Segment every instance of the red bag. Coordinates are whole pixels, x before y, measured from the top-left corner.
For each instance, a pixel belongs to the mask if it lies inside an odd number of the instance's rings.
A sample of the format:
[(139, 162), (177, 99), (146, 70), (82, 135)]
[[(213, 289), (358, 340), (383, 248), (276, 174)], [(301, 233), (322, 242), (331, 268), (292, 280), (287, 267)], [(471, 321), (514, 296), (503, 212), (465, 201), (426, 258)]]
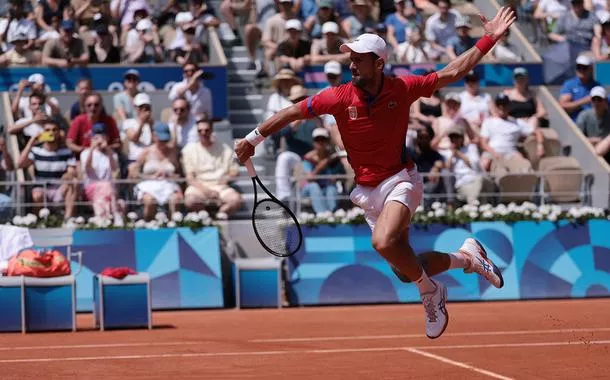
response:
[(31, 249), (26, 249), (10, 259), (8, 264), (7, 275), (12, 276), (45, 277), (52, 277), (68, 275), (71, 273), (70, 263), (60, 251), (52, 250), (41, 252)]
[(128, 275), (133, 275), (138, 273), (133, 270), (133, 269), (126, 267), (118, 267), (116, 268), (112, 267), (108, 267), (101, 272), (101, 275), (111, 277), (118, 279), (122, 279), (126, 277)]

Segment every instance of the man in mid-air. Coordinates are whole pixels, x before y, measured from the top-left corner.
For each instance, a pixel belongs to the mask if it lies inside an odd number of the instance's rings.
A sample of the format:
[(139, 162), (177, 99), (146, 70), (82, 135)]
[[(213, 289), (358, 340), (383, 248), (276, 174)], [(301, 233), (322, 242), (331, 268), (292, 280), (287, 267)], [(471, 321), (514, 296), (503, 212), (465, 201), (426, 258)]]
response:
[(436, 90), (461, 79), (488, 53), (516, 19), (511, 8), (503, 7), (491, 21), (480, 15), (486, 34), (470, 49), (442, 69), (424, 76), (403, 76), (395, 78), (385, 76), (383, 72), (387, 57), (386, 42), (375, 34), (363, 34), (352, 42), (341, 45), (341, 51), (350, 53), (352, 79), (351, 83), (327, 89), (277, 113), (235, 144), (235, 152), (240, 162), (246, 162), (254, 153), (255, 146), (284, 126), (296, 120), (329, 114), (335, 117), (358, 186), (351, 193), (350, 200), (365, 211), (365, 217), (372, 230), (372, 245), (390, 264), (401, 280), (415, 283), (419, 290), (426, 314), (426, 333), (429, 338), (437, 338), (445, 331), (448, 321), (446, 306), (447, 292), (445, 285), (428, 277), (450, 269), (461, 268), (467, 273), (474, 272), (484, 277), (497, 288), (501, 288), (504, 282), (500, 271), (487, 256), (484, 247), (475, 239), (467, 238), (457, 253), (426, 252), (416, 257), (409, 243), (409, 227), (412, 216), (422, 199), (423, 193), (422, 180), (414, 163), (406, 153), (405, 141), (411, 104), (420, 97), (430, 97)]

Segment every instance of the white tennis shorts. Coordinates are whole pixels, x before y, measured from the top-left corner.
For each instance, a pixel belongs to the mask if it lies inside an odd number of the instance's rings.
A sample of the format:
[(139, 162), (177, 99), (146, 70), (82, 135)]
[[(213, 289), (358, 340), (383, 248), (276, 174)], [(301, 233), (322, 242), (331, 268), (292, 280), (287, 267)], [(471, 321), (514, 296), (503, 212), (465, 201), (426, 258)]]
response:
[(363, 209), (365, 213), (365, 218), (372, 231), (376, 222), (386, 203), (392, 201), (396, 201), (401, 203), (408, 207), (412, 216), (420, 204), (423, 196), (423, 181), (416, 167), (410, 170), (404, 169), (398, 173), (388, 178), (375, 187), (371, 187), (359, 185), (351, 192), (350, 199), (353, 203)]

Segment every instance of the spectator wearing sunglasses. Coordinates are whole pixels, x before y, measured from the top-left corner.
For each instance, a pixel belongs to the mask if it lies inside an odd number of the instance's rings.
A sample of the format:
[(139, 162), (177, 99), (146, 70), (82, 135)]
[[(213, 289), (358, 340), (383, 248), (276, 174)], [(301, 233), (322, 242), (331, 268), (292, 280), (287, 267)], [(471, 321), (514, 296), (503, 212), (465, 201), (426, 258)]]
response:
[(198, 68), (196, 64), (190, 63), (183, 64), (183, 80), (172, 87), (169, 94), (169, 98), (172, 102), (178, 98), (183, 97), (190, 103), (190, 111), (193, 116), (201, 115), (205, 118), (209, 119), (213, 118), (212, 107), (212, 95), (210, 90), (204, 86), (202, 78), (204, 73), (203, 70)]
[(566, 112), (571, 116), (573, 120), (576, 120), (580, 112), (583, 110), (592, 108), (590, 92), (593, 87), (600, 86), (598, 82), (593, 79), (593, 62), (587, 55), (580, 55), (576, 61), (576, 76), (564, 82), (560, 91), (559, 103)]
[(170, 144), (181, 148), (189, 143), (198, 141), (199, 139), (195, 125), (195, 118), (190, 111), (190, 105), (186, 99), (182, 97), (175, 99), (172, 103), (172, 115), (170, 118), (168, 125), (172, 134), (172, 138)]

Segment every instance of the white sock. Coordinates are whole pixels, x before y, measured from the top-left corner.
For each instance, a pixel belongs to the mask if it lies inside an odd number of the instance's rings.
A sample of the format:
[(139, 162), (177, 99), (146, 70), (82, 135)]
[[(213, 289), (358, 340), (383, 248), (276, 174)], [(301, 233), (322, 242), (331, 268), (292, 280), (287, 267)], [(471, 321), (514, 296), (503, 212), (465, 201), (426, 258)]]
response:
[(422, 270), (422, 274), (419, 279), (418, 279), (414, 281), (415, 285), (419, 288), (420, 294), (428, 293), (432, 292), (436, 290), (436, 286), (433, 281), (429, 278), (423, 269)]
[(455, 268), (464, 269), (470, 265), (470, 260), (462, 253), (458, 251), (459, 252), (455, 252), (449, 253), (450, 259), (450, 269), (457, 269)]

